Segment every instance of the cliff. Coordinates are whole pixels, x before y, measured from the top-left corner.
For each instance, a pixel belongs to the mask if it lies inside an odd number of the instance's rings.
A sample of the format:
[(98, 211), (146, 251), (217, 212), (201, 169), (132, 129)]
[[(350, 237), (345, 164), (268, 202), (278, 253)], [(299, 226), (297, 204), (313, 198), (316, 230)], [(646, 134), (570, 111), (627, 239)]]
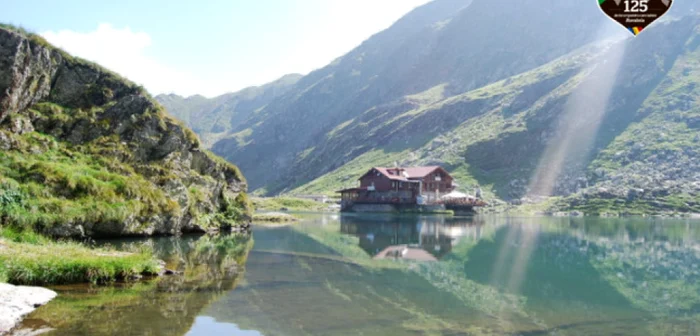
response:
[(0, 26), (0, 167), (0, 224), (31, 228), (55, 236), (104, 236), (174, 234), (183, 232), (216, 230), (246, 223), (251, 215), (246, 194), (247, 184), (237, 167), (202, 149), (196, 135), (174, 119), (140, 87), (97, 65), (74, 57), (50, 45), (40, 37), (9, 26)]

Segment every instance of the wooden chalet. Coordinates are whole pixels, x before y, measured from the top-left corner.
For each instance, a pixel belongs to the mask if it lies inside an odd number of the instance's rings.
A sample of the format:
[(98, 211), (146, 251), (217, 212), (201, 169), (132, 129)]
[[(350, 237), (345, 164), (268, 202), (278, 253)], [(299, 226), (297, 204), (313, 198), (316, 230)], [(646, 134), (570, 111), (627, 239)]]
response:
[(342, 195), (341, 207), (346, 208), (354, 204), (428, 204), (438, 202), (441, 195), (447, 194), (454, 190), (452, 176), (440, 166), (427, 166), (423, 167), (396, 167), (392, 168), (374, 167), (359, 178), (360, 186), (356, 188), (351, 188), (338, 191)]

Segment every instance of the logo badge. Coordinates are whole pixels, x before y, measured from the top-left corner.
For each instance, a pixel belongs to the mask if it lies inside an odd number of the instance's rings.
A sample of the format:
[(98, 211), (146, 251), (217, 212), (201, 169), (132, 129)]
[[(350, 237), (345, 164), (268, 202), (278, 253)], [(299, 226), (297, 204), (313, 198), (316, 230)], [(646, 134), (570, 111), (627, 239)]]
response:
[(648, 26), (665, 14), (671, 7), (673, 0), (597, 0), (601, 9), (606, 15), (626, 28), (636, 36)]

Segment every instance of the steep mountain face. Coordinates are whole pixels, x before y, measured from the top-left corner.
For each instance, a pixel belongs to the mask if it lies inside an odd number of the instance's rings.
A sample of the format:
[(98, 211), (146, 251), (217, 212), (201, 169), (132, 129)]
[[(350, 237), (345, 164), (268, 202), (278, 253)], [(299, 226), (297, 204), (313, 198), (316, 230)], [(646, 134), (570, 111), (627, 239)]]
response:
[(442, 165), (454, 175), (465, 192), (480, 185), (488, 197), (518, 202), (536, 201), (552, 196), (562, 196), (555, 207), (580, 209), (592, 213), (615, 212), (700, 211), (699, 169), (692, 158), (697, 154), (695, 85), (695, 66), (698, 30), (698, 2), (674, 5), (668, 16), (634, 39), (604, 16), (596, 6), (578, 1), (436, 0), (411, 12), (388, 29), (372, 37), (356, 49), (327, 66), (300, 79), (288, 91), (234, 125), (227, 136), (214, 143), (211, 150), (240, 165), (259, 194), (326, 193), (356, 184), (356, 179), (371, 166), (400, 165)]
[(185, 98), (174, 94), (156, 96), (155, 99), (167, 109), (171, 115), (182, 121), (200, 135), (205, 147), (209, 147), (216, 141), (227, 135), (232, 128), (250, 117), (255, 112), (264, 107), (271, 101), (287, 92), (302, 76), (297, 74), (289, 74), (275, 81), (259, 87), (250, 87), (234, 93), (225, 94), (211, 99), (198, 95)]
[(96, 65), (73, 57), (51, 46), (40, 37), (3, 25), (0, 29), (0, 167), (0, 224), (29, 227), (48, 234), (60, 236), (102, 236), (172, 234), (190, 231), (203, 231), (241, 224), (247, 220), (246, 181), (236, 167), (203, 150), (195, 134), (175, 121), (139, 87)]
[[(497, 81), (547, 63), (580, 47), (595, 38), (596, 28), (607, 21), (594, 6), (587, 6), (577, 1), (521, 1), (516, 3), (504, 0), (438, 0), (416, 9), (387, 30), (374, 36), (357, 48), (326, 67), (304, 77), (285, 95), (273, 101), (260, 111), (234, 129), (237, 135), (234, 139), (225, 139), (214, 144), (213, 151), (240, 165), (250, 180), (253, 188), (265, 188), (267, 193), (277, 193), (319, 176), (340, 165), (343, 160), (310, 168), (307, 163), (328, 155), (315, 149), (328, 133), (356, 118), (381, 114), (383, 110), (409, 111), (418, 107), (416, 103), (407, 102), (405, 97), (429, 91), (430, 99), (438, 100)], [(373, 145), (358, 138), (354, 147)], [(570, 25), (571, 18), (576, 18), (577, 25)], [(363, 152), (355, 149), (354, 157)], [(336, 152), (343, 157), (348, 153)]]
[[(632, 212), (652, 212), (660, 210), (700, 211), (700, 169), (694, 159), (700, 146), (696, 122), (698, 112), (695, 89), (700, 78), (696, 75), (700, 37), (700, 17), (689, 16), (684, 19), (657, 26), (636, 38), (613, 44), (593, 45), (533, 70), (478, 89), (402, 113), (394, 109), (373, 111), (328, 135), (335, 140), (320, 146), (336, 146), (327, 152), (347, 153), (356, 148), (365, 134), (377, 144), (333, 171), (293, 191), (300, 193), (322, 192), (351, 184), (368, 165), (442, 164), (455, 175), (462, 186), (468, 189), (480, 185), (500, 199), (528, 201), (539, 196), (570, 196), (560, 205), (598, 213), (625, 209)], [(431, 95), (418, 95), (411, 98), (418, 100)], [(340, 155), (323, 159), (329, 162)]]

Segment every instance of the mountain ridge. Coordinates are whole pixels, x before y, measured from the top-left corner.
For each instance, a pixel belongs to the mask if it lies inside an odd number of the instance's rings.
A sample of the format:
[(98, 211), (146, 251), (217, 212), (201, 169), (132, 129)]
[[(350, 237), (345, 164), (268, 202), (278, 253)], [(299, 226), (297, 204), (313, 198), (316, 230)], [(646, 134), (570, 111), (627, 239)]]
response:
[[(600, 159), (596, 157), (638, 120), (636, 112), (670, 73), (676, 61), (693, 52), (685, 46), (694, 44), (697, 5), (673, 6), (670, 17), (644, 31), (639, 37), (616, 44), (602, 40), (625, 33), (593, 7), (575, 2), (520, 2), (498, 12), (501, 2), (437, 0), (417, 9), (390, 28), (375, 35), (344, 56), (300, 79), (292, 88), (231, 129), (230, 134), (213, 143), (212, 150), (233, 162), (240, 162), (257, 194), (272, 195), (283, 193), (328, 193), (355, 183), (356, 176), (373, 165), (402, 164), (441, 164), (453, 172), (465, 188), (483, 186), (488, 197), (516, 202), (528, 202), (550, 196), (571, 197), (562, 208), (580, 207), (601, 196), (620, 204), (604, 208), (618, 208), (628, 200), (629, 189), (644, 189), (625, 183), (611, 185), (618, 189), (611, 194), (592, 192), (591, 186), (601, 182), (592, 165)], [(574, 118), (574, 111), (588, 111), (574, 103), (595, 103), (594, 125)], [(562, 137), (560, 129), (573, 129), (565, 124), (585, 125), (586, 138), (581, 141)], [(669, 208), (697, 212), (695, 190), (676, 189), (690, 201)], [(592, 81), (606, 76), (605, 72), (594, 69), (607, 67), (616, 73), (601, 90)], [(401, 25), (409, 25), (417, 16), (422, 24), (392, 39)], [(564, 23), (574, 17), (590, 24), (573, 27)], [(505, 21), (521, 30), (505, 31), (499, 24)], [(638, 59), (628, 56), (628, 47), (647, 57)], [(645, 212), (667, 206), (649, 206), (648, 198), (642, 207)], [(542, 169), (544, 156), (557, 168)], [(558, 138), (567, 145), (560, 148), (548, 144)], [(564, 158), (551, 155), (578, 151), (577, 155)], [(656, 51), (643, 43), (655, 44), (665, 49)], [(618, 62), (619, 66), (606, 65), (607, 60)], [(682, 184), (694, 178), (686, 173)], [(382, 50), (384, 40), (394, 42)], [(426, 8), (436, 9), (438, 14), (427, 13)]]
[(248, 87), (235, 92), (227, 93), (210, 99), (200, 95), (185, 97), (174, 94), (162, 94), (155, 97), (156, 101), (165, 106), (172, 115), (194, 129), (200, 136), (206, 148), (226, 135), (232, 126), (246, 119), (258, 109), (264, 106), (273, 99), (284, 93), (303, 76), (299, 74), (287, 74), (272, 82), (257, 86)]

